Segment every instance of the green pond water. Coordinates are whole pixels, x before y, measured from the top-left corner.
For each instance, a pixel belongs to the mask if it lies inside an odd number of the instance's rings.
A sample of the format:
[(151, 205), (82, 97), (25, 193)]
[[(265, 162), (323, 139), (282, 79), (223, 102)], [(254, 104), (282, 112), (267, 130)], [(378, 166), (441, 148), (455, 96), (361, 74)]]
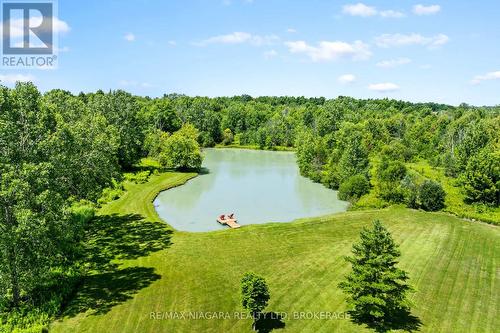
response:
[(299, 218), (325, 215), (345, 211), (349, 203), (337, 199), (337, 192), (326, 188), (300, 175), (296, 162), (295, 153), (234, 149), (205, 149), (203, 167), (209, 171), (193, 179), (181, 186), (161, 192), (153, 203), (160, 217), (178, 230), (189, 231), (210, 231), (228, 228), (219, 224), (216, 219), (220, 214), (234, 213), (240, 225), (257, 224), (272, 222), (289, 222)]

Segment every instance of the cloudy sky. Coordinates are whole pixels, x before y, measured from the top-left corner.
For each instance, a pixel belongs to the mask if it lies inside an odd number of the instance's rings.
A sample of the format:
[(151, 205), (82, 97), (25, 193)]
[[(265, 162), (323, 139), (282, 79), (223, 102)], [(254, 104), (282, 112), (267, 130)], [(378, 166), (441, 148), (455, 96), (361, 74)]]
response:
[(260, 95), (297, 95), (334, 97), (342, 95), (364, 98), (388, 97), (413, 101), (430, 101), (457, 104), (464, 102), (479, 105), (500, 104), (500, 2), (496, 0), (473, 1), (457, 0), (423, 2), (402, 0), (397, 1), (257, 0), (135, 0), (82, 1), (60, 0), (58, 5), (59, 67), (53, 70), (24, 70), (0, 69), (0, 79), (6, 86), (17, 80), (33, 80), (43, 90), (62, 88), (73, 92), (115, 89), (124, 89), (137, 94), (153, 96), (174, 92), (192, 95), (220, 96), (241, 94)]

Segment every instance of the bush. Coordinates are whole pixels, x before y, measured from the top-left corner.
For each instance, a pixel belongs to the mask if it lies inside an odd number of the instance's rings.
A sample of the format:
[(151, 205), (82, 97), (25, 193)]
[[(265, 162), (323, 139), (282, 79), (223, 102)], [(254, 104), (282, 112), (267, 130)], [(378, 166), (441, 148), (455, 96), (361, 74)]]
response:
[(79, 270), (72, 268), (57, 271), (52, 278), (43, 285), (36, 288), (30, 292), (30, 297), (25, 298), (23, 303), (19, 307), (7, 309), (9, 311), (0, 312), (0, 333), (38, 333), (49, 332), (48, 327), (75, 293), (77, 287), (81, 281), (81, 276)]
[(102, 193), (101, 197), (98, 200), (98, 205), (102, 205), (115, 200), (119, 198), (123, 194), (124, 190), (123, 184), (118, 182), (117, 181), (113, 179), (112, 182), (112, 187), (105, 188)]
[(85, 201), (81, 201), (79, 202), (74, 204), (71, 208), (72, 217), (73, 223), (77, 223), (79, 225), (84, 225), (86, 224), (94, 218), (95, 214), (95, 208), (93, 204), (89, 202)]
[(405, 190), (402, 185), (402, 181), (398, 182), (380, 182), (377, 187), (379, 197), (382, 199), (391, 203), (405, 203)]
[(381, 181), (393, 182), (403, 180), (407, 173), (406, 167), (403, 162), (399, 161), (388, 161), (387, 163), (383, 163), (378, 170), (378, 174)]
[(430, 180), (425, 180), (419, 187), (418, 193), (420, 205), (421, 208), (427, 211), (436, 211), (444, 208), (445, 196), (446, 196), (445, 192), (440, 184), (434, 181)]
[(137, 184), (142, 184), (147, 182), (149, 177), (151, 173), (149, 170), (144, 170), (146, 171), (143, 171), (135, 173), (129, 173), (125, 174), (125, 180), (136, 183)]
[(370, 188), (369, 180), (363, 175), (355, 175), (350, 177), (340, 185), (338, 195), (339, 199), (344, 200), (354, 201), (358, 199), (363, 195), (369, 192)]
[(226, 128), (223, 133), (223, 139), (222, 143), (225, 145), (227, 145), (232, 144), (234, 140), (234, 136), (232, 132), (229, 128)]

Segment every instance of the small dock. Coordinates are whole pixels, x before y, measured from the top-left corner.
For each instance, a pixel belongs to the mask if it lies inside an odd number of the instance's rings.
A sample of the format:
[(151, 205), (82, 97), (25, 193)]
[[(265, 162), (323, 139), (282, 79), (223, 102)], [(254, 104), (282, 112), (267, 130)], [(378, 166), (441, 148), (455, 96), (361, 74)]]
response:
[(239, 228), (242, 226), (238, 224), (236, 219), (232, 219), (226, 218), (225, 219), (217, 218), (217, 222), (218, 222), (223, 225), (226, 225), (233, 229)]

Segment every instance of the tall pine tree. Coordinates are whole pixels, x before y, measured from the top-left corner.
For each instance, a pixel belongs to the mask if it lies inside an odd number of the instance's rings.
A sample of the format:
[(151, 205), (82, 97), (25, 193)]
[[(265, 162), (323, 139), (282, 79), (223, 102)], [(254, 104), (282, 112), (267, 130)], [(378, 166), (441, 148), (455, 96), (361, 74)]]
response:
[(359, 323), (364, 323), (371, 327), (379, 328), (390, 327), (392, 322), (401, 321), (401, 314), (407, 314), (409, 310), (406, 299), (407, 292), (411, 289), (407, 282), (408, 278), (407, 273), (397, 267), (397, 260), (400, 255), (398, 248), (387, 229), (379, 221), (375, 220), (372, 229), (363, 229), (360, 234), (360, 242), (353, 245), (352, 256), (345, 259), (352, 264), (352, 270), (338, 286), (348, 295), (347, 302), (352, 307), (351, 314), (354, 320)]

